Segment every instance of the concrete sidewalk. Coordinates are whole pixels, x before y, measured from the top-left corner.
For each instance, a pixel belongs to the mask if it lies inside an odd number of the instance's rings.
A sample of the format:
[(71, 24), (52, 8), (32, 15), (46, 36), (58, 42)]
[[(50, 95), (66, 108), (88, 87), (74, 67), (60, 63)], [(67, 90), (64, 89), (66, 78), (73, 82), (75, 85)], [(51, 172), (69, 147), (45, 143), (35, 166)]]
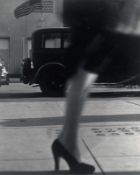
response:
[[(4, 103), (0, 100), (0, 113), (4, 114), (0, 118), (0, 175), (46, 175), (69, 174), (67, 165), (62, 159), (61, 164), (61, 172), (54, 172), (54, 163), (51, 151), (51, 145), (54, 139), (57, 137), (61, 130), (64, 119), (65, 99), (61, 99), (45, 98), (38, 103), (31, 103), (18, 99), (18, 108), (16, 108), (17, 104), (11, 100), (4, 99)], [(80, 123), (80, 147), (82, 154), (82, 161), (94, 164), (96, 168), (95, 175), (140, 175), (140, 98), (120, 97), (122, 98), (89, 98), (86, 104)], [(41, 113), (37, 113), (37, 105), (43, 106)], [(7, 107), (8, 111), (3, 109)]]

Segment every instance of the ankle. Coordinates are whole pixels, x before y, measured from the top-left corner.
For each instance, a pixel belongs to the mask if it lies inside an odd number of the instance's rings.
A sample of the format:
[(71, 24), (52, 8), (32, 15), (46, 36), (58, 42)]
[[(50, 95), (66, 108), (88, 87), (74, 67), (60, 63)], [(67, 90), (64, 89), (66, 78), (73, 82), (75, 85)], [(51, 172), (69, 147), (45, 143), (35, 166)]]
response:
[(70, 143), (66, 141), (64, 141), (64, 140), (60, 138), (58, 139), (61, 144), (65, 147), (65, 150), (66, 148), (68, 152), (74, 157), (76, 157), (74, 158), (78, 161), (82, 160), (81, 159), (79, 148), (77, 143), (76, 145), (74, 142), (74, 145), (71, 141)]

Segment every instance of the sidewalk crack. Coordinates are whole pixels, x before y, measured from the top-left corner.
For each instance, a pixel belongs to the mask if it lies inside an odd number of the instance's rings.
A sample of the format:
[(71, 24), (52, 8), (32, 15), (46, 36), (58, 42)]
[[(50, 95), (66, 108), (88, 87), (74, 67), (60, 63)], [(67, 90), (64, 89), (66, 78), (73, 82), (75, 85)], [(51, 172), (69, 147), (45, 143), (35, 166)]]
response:
[(140, 104), (138, 104), (134, 102), (130, 101), (125, 101), (128, 103), (138, 106), (140, 106)]
[(84, 139), (82, 137), (82, 141), (90, 154), (93, 159), (96, 163), (98, 167), (103, 175), (107, 175), (106, 174), (103, 170), (100, 164), (92, 152)]

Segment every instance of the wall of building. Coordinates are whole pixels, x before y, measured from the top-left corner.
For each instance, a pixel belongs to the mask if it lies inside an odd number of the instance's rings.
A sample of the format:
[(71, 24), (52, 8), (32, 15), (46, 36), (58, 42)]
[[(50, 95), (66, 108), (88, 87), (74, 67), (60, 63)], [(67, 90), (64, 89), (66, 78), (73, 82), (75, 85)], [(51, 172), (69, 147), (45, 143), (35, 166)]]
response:
[[(22, 59), (28, 56), (27, 41), (28, 38), (31, 38), (32, 32), (36, 30), (36, 29), (45, 28), (58, 27), (62, 27), (63, 25), (61, 20), (59, 17), (59, 15), (62, 10), (62, 6), (63, 0), (53, 0), (54, 2), (54, 9), (53, 13), (48, 14), (44, 13), (45, 14), (37, 13), (33, 13), (27, 16), (19, 18), (15, 18), (14, 13), (15, 8), (24, 2), (28, 1), (26, 0), (0, 0), (0, 39), (4, 38), (9, 40), (9, 48), (6, 52), (7, 56), (6, 55), (4, 59), (9, 72), (12, 75), (16, 75), (20, 74), (21, 70), (21, 63)], [(0, 56), (4, 57), (2, 53), (3, 52), (5, 52), (5, 50), (1, 51), (0, 52)]]

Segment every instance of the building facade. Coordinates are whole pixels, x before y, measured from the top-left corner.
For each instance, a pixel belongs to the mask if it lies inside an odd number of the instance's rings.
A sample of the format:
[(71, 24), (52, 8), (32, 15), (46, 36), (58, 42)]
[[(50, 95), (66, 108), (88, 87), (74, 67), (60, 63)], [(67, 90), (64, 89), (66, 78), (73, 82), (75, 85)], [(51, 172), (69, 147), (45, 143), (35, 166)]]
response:
[(4, 61), (10, 75), (11, 76), (19, 76), (21, 72), (21, 65), (22, 59), (23, 59), (30, 56), (31, 52), (31, 38), (32, 32), (38, 29), (45, 28), (58, 27), (62, 27), (63, 25), (62, 21), (59, 17), (59, 15), (62, 10), (62, 8), (63, 0), (50, 0), (53, 1), (53, 8), (51, 12), (52, 13), (32, 13), (26, 16), (18, 18), (15, 17), (14, 12), (16, 8), (17, 7), (23, 3), (27, 1), (28, 0), (0, 0), (0, 57), (2, 57)]

